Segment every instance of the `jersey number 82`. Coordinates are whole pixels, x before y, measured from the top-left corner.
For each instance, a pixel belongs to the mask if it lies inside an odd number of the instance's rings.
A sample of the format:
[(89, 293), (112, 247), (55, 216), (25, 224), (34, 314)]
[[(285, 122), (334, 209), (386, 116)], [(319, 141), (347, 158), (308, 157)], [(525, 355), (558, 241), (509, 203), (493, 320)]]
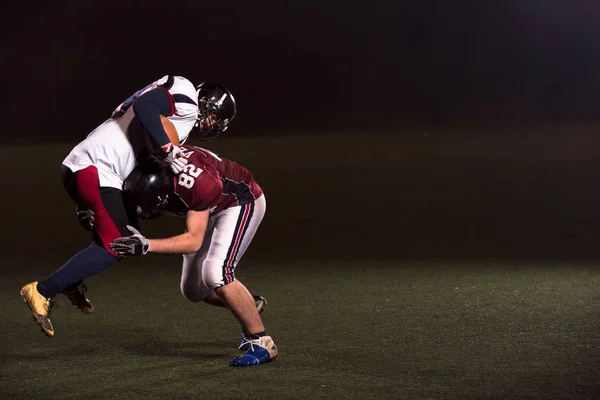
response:
[(192, 164), (187, 164), (179, 175), (178, 184), (188, 189), (192, 188), (195, 182), (195, 178), (197, 178), (203, 170), (198, 167), (196, 167)]

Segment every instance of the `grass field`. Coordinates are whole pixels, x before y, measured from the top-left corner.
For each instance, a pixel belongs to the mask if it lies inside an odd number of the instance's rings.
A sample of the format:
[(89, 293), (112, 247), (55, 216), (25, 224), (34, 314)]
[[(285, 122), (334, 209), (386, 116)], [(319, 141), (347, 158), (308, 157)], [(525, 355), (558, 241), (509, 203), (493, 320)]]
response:
[[(253, 369), (229, 368), (227, 361), (237, 355), (238, 325), (225, 310), (186, 302), (179, 292), (181, 257), (153, 255), (127, 260), (88, 280), (89, 295), (98, 310), (91, 316), (76, 311), (64, 296), (58, 296), (59, 308), (52, 314), (57, 336), (49, 339), (38, 332), (17, 292), (24, 283), (45, 277), (90, 240), (77, 226), (73, 206), (58, 181), (58, 168), (70, 145), (11, 147), (0, 150), (5, 163), (24, 168), (6, 178), (3, 208), (0, 310), (0, 399), (237, 399), (600, 399), (600, 290), (600, 253), (597, 244), (600, 233), (600, 160), (597, 156), (600, 140), (589, 127), (562, 127), (511, 132), (415, 132), (397, 136), (390, 134), (321, 135), (219, 140), (208, 147), (251, 168), (267, 195), (268, 214), (237, 271), (237, 277), (270, 302), (262, 318), (281, 351), (279, 360)], [(148, 236), (168, 235), (182, 230), (182, 219), (166, 217), (142, 225)]]

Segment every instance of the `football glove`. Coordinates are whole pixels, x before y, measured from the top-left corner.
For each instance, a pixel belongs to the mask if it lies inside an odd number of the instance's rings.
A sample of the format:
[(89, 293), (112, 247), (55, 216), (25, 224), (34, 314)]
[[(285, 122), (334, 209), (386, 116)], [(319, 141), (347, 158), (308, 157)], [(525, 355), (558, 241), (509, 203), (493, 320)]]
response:
[(180, 147), (174, 145), (169, 143), (161, 147), (161, 149), (166, 156), (164, 159), (165, 163), (170, 167), (173, 173), (177, 175), (181, 173), (185, 167), (188, 161), (185, 157), (179, 157), (179, 154), (182, 152)]
[(149, 249), (150, 241), (146, 238), (136, 229), (133, 226), (127, 225), (127, 229), (133, 234), (130, 236), (122, 237), (114, 239), (108, 246), (118, 255), (124, 257), (134, 255), (134, 256), (145, 255)]
[(177, 175), (181, 173), (184, 169), (188, 162), (187, 158), (181, 157), (177, 157), (173, 159), (171, 159), (167, 158), (165, 161), (169, 166), (174, 174)]
[(160, 147), (163, 154), (165, 158), (171, 155), (174, 157), (181, 151), (179, 147), (174, 145), (170, 142)]
[(94, 226), (94, 213), (91, 209), (87, 209), (81, 210), (77, 205), (76, 210), (77, 216), (80, 227), (84, 229), (89, 231), (93, 230)]

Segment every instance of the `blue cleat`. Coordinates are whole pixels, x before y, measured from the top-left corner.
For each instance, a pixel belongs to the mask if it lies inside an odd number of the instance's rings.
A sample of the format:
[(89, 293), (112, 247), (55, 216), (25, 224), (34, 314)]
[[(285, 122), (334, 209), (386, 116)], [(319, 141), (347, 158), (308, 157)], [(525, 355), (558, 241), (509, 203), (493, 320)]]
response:
[(239, 350), (246, 351), (248, 350), (250, 346), (249, 344), (251, 340), (251, 339), (246, 333), (242, 331), (240, 335), (240, 343), (238, 347)]
[(248, 350), (245, 354), (230, 361), (230, 366), (254, 366), (274, 360), (278, 357), (278, 350), (274, 342), (270, 336), (262, 336), (260, 338), (248, 341)]

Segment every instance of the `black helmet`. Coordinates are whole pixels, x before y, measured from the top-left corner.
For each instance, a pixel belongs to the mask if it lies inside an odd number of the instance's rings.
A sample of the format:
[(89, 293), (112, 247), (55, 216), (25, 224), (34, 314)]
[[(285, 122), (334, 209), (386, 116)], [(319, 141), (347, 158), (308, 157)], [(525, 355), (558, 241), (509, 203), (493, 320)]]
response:
[(173, 176), (167, 167), (160, 163), (145, 161), (138, 164), (126, 179), (123, 184), (123, 193), (124, 201), (127, 207), (135, 207), (139, 217), (145, 219), (152, 219), (161, 216), (164, 212), (169, 200), (172, 196), (174, 188)]
[[(219, 134), (227, 129), (229, 124), (236, 114), (236, 103), (234, 97), (228, 89), (220, 85), (212, 83), (202, 83), (196, 87), (198, 98), (199, 111), (196, 123), (194, 127), (198, 132), (199, 139), (211, 140), (217, 137)], [(201, 121), (213, 114), (216, 114), (217, 118), (216, 122), (212, 124), (206, 129), (201, 129)]]

